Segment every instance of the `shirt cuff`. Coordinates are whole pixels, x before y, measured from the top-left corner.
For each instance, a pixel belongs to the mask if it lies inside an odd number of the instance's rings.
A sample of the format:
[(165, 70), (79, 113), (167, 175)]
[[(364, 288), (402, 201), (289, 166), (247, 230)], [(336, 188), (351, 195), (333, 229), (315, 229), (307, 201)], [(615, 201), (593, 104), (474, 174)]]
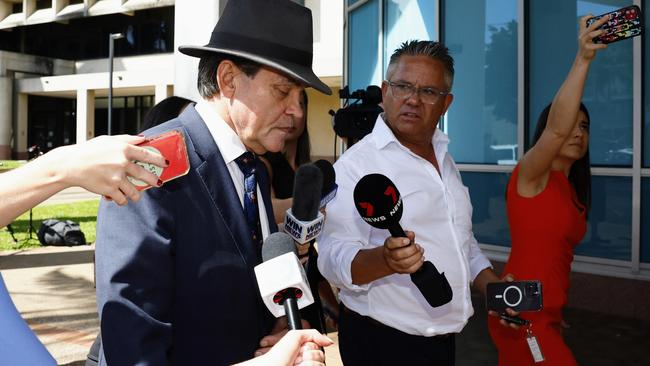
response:
[(353, 284), (351, 270), (352, 263), (358, 252), (363, 248), (355, 246), (349, 246), (341, 249), (341, 257), (340, 270), (341, 279), (345, 288), (351, 291), (355, 292), (368, 291), (371, 286), (371, 283), (359, 285)]
[(492, 266), (490, 262), (484, 255), (479, 255), (481, 256), (476, 256), (470, 260), (470, 274), (473, 282), (480, 272), (487, 268), (492, 268)]

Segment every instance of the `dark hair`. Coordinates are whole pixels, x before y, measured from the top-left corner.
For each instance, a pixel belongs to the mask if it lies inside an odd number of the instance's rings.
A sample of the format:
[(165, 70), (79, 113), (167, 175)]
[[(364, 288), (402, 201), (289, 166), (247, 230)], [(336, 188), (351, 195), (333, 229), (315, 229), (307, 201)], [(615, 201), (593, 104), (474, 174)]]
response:
[(396, 64), (402, 56), (426, 56), (439, 61), (444, 65), (445, 73), (445, 81), (448, 83), (447, 87), (451, 90), (454, 74), (454, 60), (449, 54), (449, 49), (440, 42), (430, 41), (409, 40), (403, 43), (392, 54), (389, 61), (387, 75), (391, 74), (392, 72), (391, 68)]
[(220, 63), (225, 60), (230, 60), (248, 76), (251, 77), (255, 76), (262, 66), (255, 62), (239, 57), (215, 53), (205, 57), (201, 57), (199, 62), (198, 71), (197, 86), (199, 93), (204, 99), (208, 99), (219, 93), (219, 87), (216, 79), (217, 69)]
[[(575, 189), (578, 199), (585, 207), (587, 213), (588, 213), (591, 205), (591, 173), (590, 166), (589, 149), (587, 148), (585, 155), (581, 158), (573, 163), (571, 167), (568, 179)], [(551, 107), (551, 103), (540, 113), (531, 146), (534, 146), (541, 136), (547, 124), (548, 117)], [(581, 102), (579, 110), (584, 112), (587, 118), (587, 121), (590, 121), (589, 113), (585, 105)]]
[(304, 106), (302, 106), (304, 116), (303, 118), (305, 122), (304, 125), (304, 129), (302, 133), (297, 140), (297, 144), (295, 160), (295, 165), (299, 166), (310, 161), (311, 158), (310, 153), (310, 144), (308, 130), (307, 125), (307, 121), (308, 99), (306, 91), (304, 89), (301, 93), (302, 100), (304, 101)]
[(145, 115), (143, 121), (140, 131), (141, 132), (162, 123), (177, 117), (192, 101), (182, 97), (172, 96), (167, 98), (166, 98), (149, 109)]

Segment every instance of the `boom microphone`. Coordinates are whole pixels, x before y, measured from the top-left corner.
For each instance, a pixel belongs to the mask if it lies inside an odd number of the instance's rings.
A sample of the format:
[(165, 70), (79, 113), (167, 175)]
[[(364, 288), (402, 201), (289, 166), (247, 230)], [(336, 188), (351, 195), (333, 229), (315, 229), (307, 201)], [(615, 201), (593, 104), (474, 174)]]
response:
[(262, 253), (263, 263), (257, 265), (254, 269), (262, 298), (269, 311), (276, 317), (287, 315), (289, 329), (302, 329), (299, 310), (313, 303), (314, 299), (303, 268), (297, 256), (294, 241), (289, 235), (277, 231), (267, 237), (262, 247)]
[(306, 164), (299, 167), (295, 175), (293, 199), (292, 207), (286, 212), (284, 224), (284, 231), (300, 244), (304, 244), (314, 239), (321, 233), (324, 221), (324, 217), (319, 211), (323, 181), (323, 175), (320, 169), (313, 164)]
[[(393, 182), (383, 174), (370, 174), (363, 177), (357, 184), (354, 190), (354, 196), (355, 206), (364, 221), (374, 227), (381, 229), (388, 229), (392, 237), (407, 237), (399, 223), (403, 210), (403, 202), (400, 194)], [(420, 291), (428, 303), (433, 307), (441, 306), (451, 301), (453, 293), (444, 273), (439, 273), (434, 264), (426, 260), (421, 267), (414, 273), (410, 274), (412, 281)]]

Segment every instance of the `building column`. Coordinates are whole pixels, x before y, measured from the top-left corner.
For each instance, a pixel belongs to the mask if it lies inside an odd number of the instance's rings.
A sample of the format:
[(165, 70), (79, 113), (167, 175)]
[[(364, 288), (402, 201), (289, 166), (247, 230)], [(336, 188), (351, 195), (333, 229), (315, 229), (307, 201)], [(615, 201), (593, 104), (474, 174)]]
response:
[(27, 145), (28, 139), (28, 94), (22, 93), (17, 94), (16, 109), (16, 120), (17, 118), (16, 129), (14, 132), (14, 138), (16, 158), (21, 159), (27, 159), (28, 157)]
[(0, 77), (0, 159), (11, 159), (12, 120), (13, 102), (12, 104), (13, 84), (13, 78), (5, 77)]
[(95, 90), (79, 89), (77, 92), (76, 125), (76, 143), (83, 142), (94, 137), (94, 130), (95, 94)]
[(174, 95), (184, 97), (196, 101), (201, 99), (196, 86), (197, 82), (198, 67), (199, 59), (181, 54), (178, 50), (178, 46), (183, 45), (203, 45), (207, 44), (214, 27), (227, 0), (201, 0), (201, 6), (196, 6), (196, 2), (190, 1), (176, 1), (174, 7), (174, 64), (175, 68), (174, 81), (175, 88)]
[(155, 104), (159, 103), (166, 98), (172, 96), (173, 94), (173, 86), (169, 85), (161, 84), (155, 86)]

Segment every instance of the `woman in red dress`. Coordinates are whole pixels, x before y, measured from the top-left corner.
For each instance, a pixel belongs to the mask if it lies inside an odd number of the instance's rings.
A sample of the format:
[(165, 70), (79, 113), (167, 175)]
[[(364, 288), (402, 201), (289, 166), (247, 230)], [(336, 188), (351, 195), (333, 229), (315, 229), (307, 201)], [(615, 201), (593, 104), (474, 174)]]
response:
[[(597, 51), (607, 46), (593, 43), (592, 39), (603, 32), (596, 29), (608, 19), (602, 19), (586, 28), (586, 21), (590, 16), (580, 19), (579, 48), (570, 72), (549, 106), (540, 114), (532, 147), (523, 157), (513, 171), (506, 190), (507, 212), (511, 232), (512, 248), (504, 273), (512, 274), (518, 280), (541, 280), (543, 296), (543, 309), (538, 312), (521, 313), (521, 317), (529, 321), (532, 326), (515, 329), (501, 326), (497, 318), (489, 317), (489, 328), (491, 336), (498, 350), (500, 366), (550, 365), (570, 366), (577, 364), (571, 352), (564, 342), (561, 334), (562, 308), (566, 305), (570, 271), (574, 248), (582, 239), (586, 231), (586, 218), (590, 203), (590, 173), (588, 147), (589, 133), (589, 115), (581, 100), (589, 66)], [(544, 361), (536, 363), (527, 339), (528, 334), (534, 336)]]

